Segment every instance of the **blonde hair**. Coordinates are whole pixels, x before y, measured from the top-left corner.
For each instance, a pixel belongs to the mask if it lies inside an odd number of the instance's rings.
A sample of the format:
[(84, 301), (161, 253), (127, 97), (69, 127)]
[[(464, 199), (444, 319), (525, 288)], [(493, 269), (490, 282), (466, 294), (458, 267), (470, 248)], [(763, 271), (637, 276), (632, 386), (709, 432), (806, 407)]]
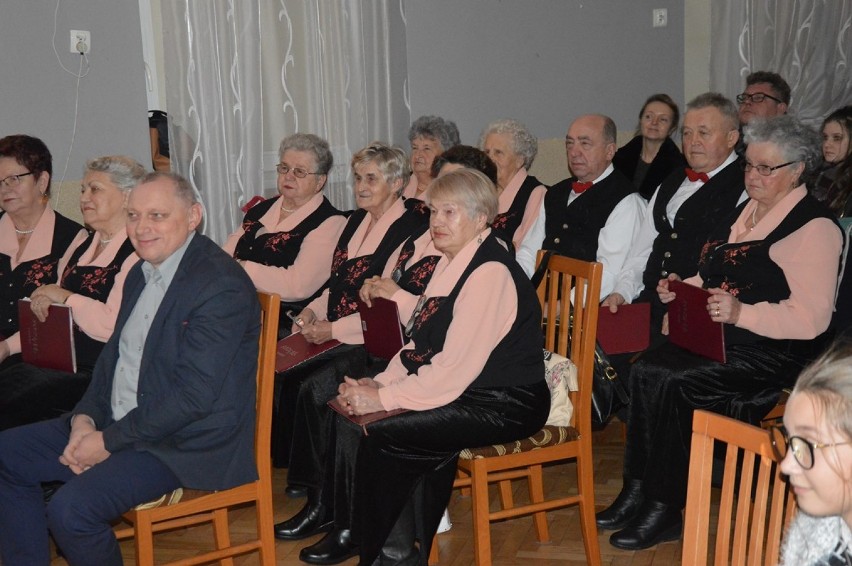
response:
[(492, 223), (498, 212), (498, 203), (496, 186), (483, 174), (479, 171), (468, 168), (462, 168), (440, 176), (432, 181), (426, 194), (426, 201), (429, 205), (436, 199), (443, 199), (452, 201), (462, 205), (471, 219), (476, 218), (479, 214), (484, 215), (488, 224)]

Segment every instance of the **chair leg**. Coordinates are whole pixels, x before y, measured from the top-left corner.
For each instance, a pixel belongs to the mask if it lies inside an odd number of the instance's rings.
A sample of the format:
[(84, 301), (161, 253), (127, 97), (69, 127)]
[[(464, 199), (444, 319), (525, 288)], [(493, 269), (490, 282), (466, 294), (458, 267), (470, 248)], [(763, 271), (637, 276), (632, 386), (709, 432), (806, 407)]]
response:
[(491, 565), (491, 551), (490, 520), (489, 516), (490, 510), (488, 489), (487, 472), (484, 460), (474, 460), (471, 469), (472, 481), (471, 485), (472, 493), (472, 513), (474, 537), (474, 549), (475, 565), (480, 566)]
[(144, 512), (138, 512), (134, 518), (136, 562), (138, 566), (153, 566), (154, 562), (153, 541), (153, 529), (151, 521)]
[(272, 498), (260, 496), (256, 501), (256, 508), (258, 536), (261, 542), (260, 551), (260, 562), (261, 566), (275, 566), (276, 559), (275, 554), (275, 545), (273, 519), (273, 511)]
[[(214, 537), (217, 549), (221, 550), (230, 547), (230, 536), (228, 520), (228, 512), (227, 508), (213, 510), (213, 519)], [(233, 558), (224, 558), (219, 561), (221, 566), (233, 566)]]
[[(530, 498), (533, 503), (539, 503), (544, 501), (543, 478), (542, 469), (542, 465), (534, 465), (529, 467), (528, 483)], [(542, 511), (534, 514), (534, 520), (538, 541), (543, 543), (549, 541), (549, 533), (546, 512)]]
[(433, 538), (432, 544), (428, 558), (427, 563), (428, 566), (434, 566), (439, 563), (440, 558), (439, 556), (438, 541), (437, 534)]
[(601, 557), (595, 518), (593, 469), (592, 464), (592, 450), (589, 442), (581, 450), (577, 459), (578, 491), (581, 497), (579, 503), (580, 521), (587, 561), (590, 566), (601, 566)]
[(502, 507), (504, 509), (509, 509), (514, 507), (511, 480), (501, 480), (499, 484), (500, 495)]

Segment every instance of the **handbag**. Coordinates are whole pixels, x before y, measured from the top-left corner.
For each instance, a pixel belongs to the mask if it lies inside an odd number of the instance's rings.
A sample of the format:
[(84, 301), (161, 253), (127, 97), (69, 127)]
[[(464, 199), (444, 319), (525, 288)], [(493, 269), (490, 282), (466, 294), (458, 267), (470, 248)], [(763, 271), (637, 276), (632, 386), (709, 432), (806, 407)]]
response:
[[(629, 395), (607, 355), (596, 340), (593, 368), (593, 381), (591, 405), (591, 419), (593, 424), (601, 426), (607, 423), (612, 416), (618, 411), (629, 404)], [(542, 256), (540, 264), (530, 280), (534, 288), (538, 288), (545, 274), (550, 257), (555, 253), (551, 250), (547, 250)], [(573, 323), (573, 308), (569, 321), (569, 330)]]

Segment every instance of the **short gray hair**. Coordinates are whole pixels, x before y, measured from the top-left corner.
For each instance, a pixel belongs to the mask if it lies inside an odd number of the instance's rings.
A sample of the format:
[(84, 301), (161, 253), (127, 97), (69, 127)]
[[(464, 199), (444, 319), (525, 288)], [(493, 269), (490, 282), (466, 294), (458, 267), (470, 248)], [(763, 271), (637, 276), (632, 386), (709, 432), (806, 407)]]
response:
[(355, 167), (370, 163), (375, 163), (381, 172), (386, 182), (391, 185), (397, 179), (402, 180), (401, 187), (396, 195), (399, 196), (409, 182), (411, 172), (408, 159), (402, 148), (392, 147), (380, 141), (375, 141), (354, 154), (351, 161), (351, 167), (354, 173)]
[(182, 176), (176, 173), (170, 172), (166, 172), (154, 171), (144, 176), (137, 185), (150, 183), (162, 179), (166, 179), (172, 182), (174, 186), (176, 195), (179, 199), (189, 206), (199, 203), (196, 193), (188, 181)]
[(822, 163), (821, 138), (817, 131), (789, 115), (781, 115), (768, 119), (754, 119), (744, 127), (744, 135), (746, 144), (761, 143), (771, 143), (778, 148), (785, 161), (803, 162), (804, 169), (800, 178), (800, 183), (811, 179)]
[(704, 109), (702, 108), (713, 107), (717, 109), (729, 123), (730, 130), (737, 130), (739, 125), (739, 119), (737, 106), (729, 99), (720, 93), (714, 92), (708, 92), (699, 95), (692, 99), (686, 106), (686, 111)]
[(438, 116), (427, 115), (420, 117), (413, 122), (409, 130), (408, 137), (409, 142), (413, 142), (415, 138), (419, 137), (435, 139), (441, 146), (443, 152), (456, 145), (460, 145), (460, 138), (458, 129), (456, 125), (453, 121), (447, 120)]
[(279, 159), (283, 158), (284, 153), (289, 150), (309, 152), (313, 154), (316, 162), (317, 174), (326, 175), (328, 174), (333, 164), (333, 157), (328, 142), (324, 139), (313, 134), (297, 133), (284, 138), (280, 143), (279, 152)]
[(437, 177), (430, 185), (426, 195), (426, 202), (431, 205), (434, 200), (443, 198), (460, 204), (471, 219), (480, 214), (484, 215), (488, 224), (492, 223), (498, 212), (498, 205), (497, 190), (494, 184), (480, 171), (468, 168), (462, 168)]
[(522, 156), (524, 161), (524, 168), (529, 169), (533, 162), (537, 153), (538, 147), (537, 139), (523, 123), (513, 119), (502, 119), (490, 123), (481, 133), (479, 143), (480, 149), (484, 149), (485, 141), (488, 136), (494, 134), (509, 134), (512, 150), (518, 155)]
[(127, 192), (135, 186), (146, 176), (147, 172), (145, 168), (132, 158), (125, 156), (118, 155), (116, 156), (103, 156), (87, 161), (84, 170), (84, 174), (90, 172), (99, 172), (107, 174), (114, 185), (122, 192)]

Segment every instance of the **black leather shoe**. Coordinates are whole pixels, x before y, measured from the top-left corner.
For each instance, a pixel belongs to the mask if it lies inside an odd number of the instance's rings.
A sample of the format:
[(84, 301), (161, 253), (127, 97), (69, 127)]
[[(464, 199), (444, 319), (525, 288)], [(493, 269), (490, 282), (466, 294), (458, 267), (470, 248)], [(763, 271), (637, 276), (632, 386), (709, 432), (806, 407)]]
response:
[(285, 489), (285, 495), (290, 498), (296, 499), (297, 498), (303, 498), (307, 497), (308, 492), (308, 488), (303, 486), (295, 485), (288, 485)]
[(609, 540), (612, 546), (626, 550), (640, 550), (649, 548), (663, 542), (678, 540), (681, 536), (682, 526), (682, 515), (680, 509), (647, 499), (642, 506), (636, 518), (625, 528), (612, 534)]
[(621, 491), (612, 504), (606, 509), (596, 514), (596, 523), (599, 528), (605, 530), (617, 530), (622, 529), (628, 525), (636, 516), (644, 500), (644, 497), (641, 490), (642, 480), (637, 480), (625, 479), (623, 487)]
[(319, 533), (329, 531), (333, 526), (333, 519), (325, 506), (321, 504), (313, 504), (307, 503), (294, 517), (275, 525), (275, 537), (279, 539), (290, 540), (296, 540), (306, 538)]
[(340, 563), (354, 556), (358, 555), (359, 551), (358, 546), (353, 543), (351, 539), (351, 533), (349, 529), (334, 529), (315, 544), (302, 549), (299, 554), (299, 559), (304, 562), (311, 564), (326, 565), (331, 565)]

